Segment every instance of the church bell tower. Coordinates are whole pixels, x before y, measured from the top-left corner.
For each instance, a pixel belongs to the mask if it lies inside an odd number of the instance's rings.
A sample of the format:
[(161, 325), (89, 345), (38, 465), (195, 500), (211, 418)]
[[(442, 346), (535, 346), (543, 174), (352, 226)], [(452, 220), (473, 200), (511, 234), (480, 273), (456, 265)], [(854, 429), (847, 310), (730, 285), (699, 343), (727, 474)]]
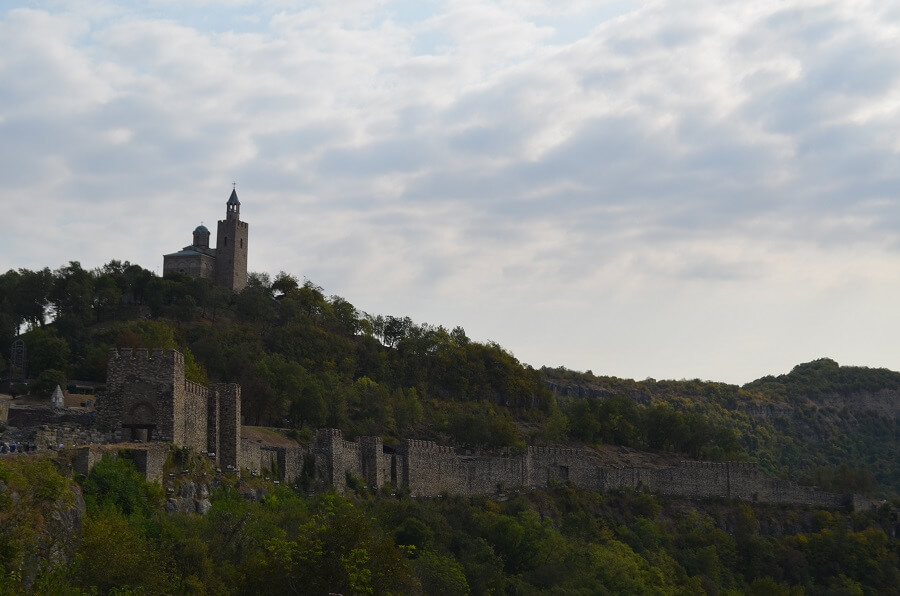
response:
[(216, 244), (216, 284), (239, 293), (247, 284), (248, 225), (240, 220), (240, 204), (234, 187), (226, 205), (226, 219), (218, 221)]

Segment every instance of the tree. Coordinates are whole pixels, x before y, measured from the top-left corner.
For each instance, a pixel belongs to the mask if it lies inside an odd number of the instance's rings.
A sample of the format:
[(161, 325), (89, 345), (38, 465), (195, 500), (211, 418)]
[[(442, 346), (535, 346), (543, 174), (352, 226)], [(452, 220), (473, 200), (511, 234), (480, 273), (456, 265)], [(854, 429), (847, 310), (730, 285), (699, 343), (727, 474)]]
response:
[(57, 386), (61, 387), (65, 387), (66, 383), (66, 376), (64, 372), (53, 369), (45, 369), (39, 374), (37, 378), (29, 387), (29, 392), (34, 395), (40, 395), (47, 397), (51, 395)]
[(130, 588), (156, 594), (171, 593), (169, 578), (165, 574), (162, 555), (142, 533), (138, 525), (115, 510), (107, 508), (85, 519), (76, 572), (78, 583), (87, 588), (96, 588), (102, 593), (109, 593), (112, 589)]
[(283, 271), (280, 271), (271, 286), (271, 290), (278, 296), (283, 296), (299, 289), (299, 282), (296, 277)]
[(96, 321), (99, 323), (103, 314), (109, 310), (116, 308), (121, 302), (122, 292), (114, 277), (109, 274), (102, 273), (98, 271), (95, 274), (93, 308), (96, 315)]
[(83, 323), (90, 320), (90, 316), (94, 305), (94, 281), (90, 273), (82, 268), (79, 262), (71, 261), (68, 266), (60, 268), (54, 272), (55, 279), (53, 288), (50, 294), (50, 299), (55, 309), (58, 320), (67, 319)]
[(27, 348), (28, 368), (30, 376), (35, 376), (47, 369), (53, 369), (59, 371), (66, 372), (69, 368), (71, 352), (68, 343), (57, 335), (55, 330), (38, 328), (30, 331), (23, 336)]
[(421, 582), (425, 593), (434, 595), (463, 596), (470, 593), (469, 585), (461, 565), (451, 556), (444, 556), (427, 550), (415, 560), (413, 565), (417, 575)]
[(136, 514), (147, 518), (161, 504), (161, 492), (157, 485), (146, 482), (138, 473), (130, 460), (122, 457), (105, 457), (94, 465), (84, 482), (83, 487), (85, 501), (90, 511), (95, 512), (111, 508), (127, 516)]
[(53, 275), (48, 267), (38, 271), (30, 271), (26, 269), (20, 269), (18, 281), (15, 291), (14, 306), (16, 312), (22, 319), (33, 327), (44, 326), (46, 313), (49, 303), (49, 296), (53, 286)]

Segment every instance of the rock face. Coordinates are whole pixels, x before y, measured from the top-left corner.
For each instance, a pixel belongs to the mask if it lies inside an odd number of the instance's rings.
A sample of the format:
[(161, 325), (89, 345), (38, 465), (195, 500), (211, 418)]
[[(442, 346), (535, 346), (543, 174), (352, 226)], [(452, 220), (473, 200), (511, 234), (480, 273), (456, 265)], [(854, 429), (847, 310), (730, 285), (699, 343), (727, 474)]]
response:
[(178, 513), (196, 513), (204, 516), (211, 509), (210, 492), (210, 487), (208, 483), (189, 480), (182, 480), (175, 486), (166, 488), (168, 496), (164, 507), (166, 512), (171, 514)]

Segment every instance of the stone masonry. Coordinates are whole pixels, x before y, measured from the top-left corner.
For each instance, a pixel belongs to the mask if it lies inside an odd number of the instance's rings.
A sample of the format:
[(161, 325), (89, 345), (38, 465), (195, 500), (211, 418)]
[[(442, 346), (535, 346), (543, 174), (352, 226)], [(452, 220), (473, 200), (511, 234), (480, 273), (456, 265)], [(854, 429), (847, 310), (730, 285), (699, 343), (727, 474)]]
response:
[(226, 204), (226, 219), (218, 221), (215, 248), (210, 247), (210, 231), (202, 224), (194, 229), (192, 244), (177, 252), (164, 255), (163, 275), (179, 274), (206, 279), (220, 286), (235, 292), (241, 291), (247, 284), (248, 251), (249, 243), (249, 224), (240, 220), (240, 203), (234, 188)]
[(175, 350), (115, 349), (110, 352), (106, 392), (98, 396), (96, 406), (98, 428), (108, 433), (111, 441), (160, 441), (216, 454), (219, 465), (237, 467), (240, 447), (240, 386), (233, 384), (218, 384), (209, 388), (184, 379), (184, 356)]
[(528, 446), (523, 454), (512, 456), (474, 455), (429, 441), (406, 440), (399, 446), (385, 446), (378, 437), (362, 437), (357, 441), (346, 441), (339, 429), (320, 429), (309, 447), (267, 447), (246, 441), (242, 444), (241, 466), (252, 471), (269, 470), (278, 478), (291, 483), (300, 477), (304, 460), (316, 467), (311, 476), (341, 492), (347, 491), (347, 480), (353, 476), (364, 486), (376, 489), (387, 487), (421, 497), (437, 496), (442, 493), (461, 495), (491, 495), (509, 490), (570, 483), (584, 489), (606, 491), (619, 489), (642, 490), (694, 499), (726, 498), (765, 503), (776, 503), (834, 508), (851, 504), (858, 509), (871, 505), (859, 496), (831, 493), (766, 476), (754, 463), (740, 462), (719, 463), (684, 461), (675, 466), (661, 468), (611, 467), (601, 465), (593, 453), (586, 449)]
[[(397, 445), (384, 445), (380, 437), (361, 437), (356, 441), (347, 441), (339, 429), (320, 429), (309, 446), (282, 446), (241, 438), (240, 386), (224, 383), (207, 387), (185, 380), (183, 355), (176, 351), (120, 349), (110, 353), (106, 393), (99, 396), (96, 406), (98, 428), (112, 441), (144, 441), (148, 449), (164, 442), (214, 455), (220, 467), (268, 474), (290, 484), (305, 476), (317, 486), (347, 492), (349, 482), (374, 489), (402, 490), (421, 498), (445, 493), (459, 495), (491, 495), (513, 489), (570, 484), (589, 490), (604, 491), (619, 489), (642, 490), (694, 499), (726, 498), (765, 503), (779, 503), (834, 508), (851, 504), (858, 509), (870, 506), (863, 498), (826, 492), (766, 476), (751, 462), (685, 462), (662, 468), (604, 466), (590, 449), (530, 446), (521, 454), (509, 456), (477, 454), (423, 440), (408, 439)], [(159, 454), (132, 455), (150, 477), (159, 477)], [(93, 451), (85, 451), (83, 468), (89, 468)]]

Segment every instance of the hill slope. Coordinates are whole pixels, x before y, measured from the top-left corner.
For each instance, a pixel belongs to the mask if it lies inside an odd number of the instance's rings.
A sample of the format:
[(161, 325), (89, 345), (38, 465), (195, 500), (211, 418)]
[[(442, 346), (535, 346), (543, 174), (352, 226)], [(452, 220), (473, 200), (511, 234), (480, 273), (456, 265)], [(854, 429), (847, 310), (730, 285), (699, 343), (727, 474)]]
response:
[(68, 379), (103, 382), (109, 347), (175, 347), (185, 352), (189, 378), (198, 382), (236, 382), (242, 384), (242, 410), (248, 424), (289, 427), (301, 435), (318, 426), (340, 427), (348, 435), (381, 435), (388, 444), (402, 437), (426, 438), (486, 449), (521, 449), (525, 442), (626, 446), (654, 453), (715, 460), (755, 460), (771, 474), (794, 477), (830, 489), (890, 495), (900, 493), (900, 458), (897, 449), (900, 372), (841, 366), (827, 358), (798, 366), (787, 375), (763, 378), (741, 387), (704, 381), (637, 381), (550, 368), (534, 370), (496, 344), (472, 342), (461, 327), (450, 330), (393, 316), (368, 315), (339, 296), (326, 297), (322, 288), (283, 273), (275, 278), (253, 274), (245, 291), (233, 295), (199, 279), (158, 277), (136, 265), (113, 261), (98, 270), (86, 271), (76, 262), (54, 271), (10, 271), (0, 276), (0, 354), (5, 368), (16, 329), (24, 326), (33, 391), (46, 391)]

